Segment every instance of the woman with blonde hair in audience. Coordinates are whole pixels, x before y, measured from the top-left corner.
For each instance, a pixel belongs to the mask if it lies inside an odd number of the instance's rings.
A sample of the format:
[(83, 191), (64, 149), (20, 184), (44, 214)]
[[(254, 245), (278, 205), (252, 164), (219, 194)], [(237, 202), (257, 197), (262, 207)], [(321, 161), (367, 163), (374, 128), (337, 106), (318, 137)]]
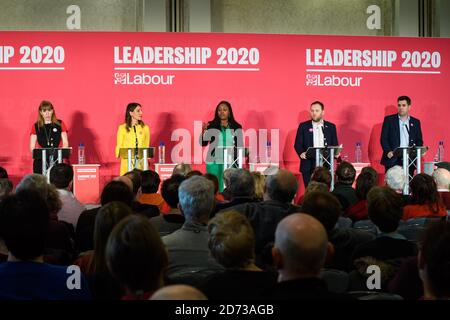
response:
[(263, 201), (264, 192), (265, 184), (265, 177), (259, 172), (251, 172), (252, 175), (255, 181), (255, 200), (258, 201)]

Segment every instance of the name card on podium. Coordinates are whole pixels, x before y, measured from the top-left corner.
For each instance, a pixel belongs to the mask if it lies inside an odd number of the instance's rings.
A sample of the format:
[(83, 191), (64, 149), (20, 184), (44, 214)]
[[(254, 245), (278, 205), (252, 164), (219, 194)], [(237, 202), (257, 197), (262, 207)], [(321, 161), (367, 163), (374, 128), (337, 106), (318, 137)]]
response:
[(74, 164), (73, 167), (74, 172), (73, 187), (73, 192), (75, 196), (81, 203), (86, 204), (95, 204), (99, 203), (100, 193), (99, 170), (100, 164)]

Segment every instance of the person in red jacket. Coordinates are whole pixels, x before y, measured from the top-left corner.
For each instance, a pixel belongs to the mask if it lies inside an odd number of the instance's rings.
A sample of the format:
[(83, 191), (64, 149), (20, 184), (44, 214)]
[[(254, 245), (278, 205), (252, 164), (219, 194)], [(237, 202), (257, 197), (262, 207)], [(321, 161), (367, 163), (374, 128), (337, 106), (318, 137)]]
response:
[(407, 220), (412, 218), (425, 217), (443, 217), (447, 216), (447, 211), (438, 193), (436, 184), (432, 177), (426, 174), (422, 173), (415, 176), (412, 180), (410, 185), (411, 189), (411, 204), (404, 207), (403, 214), (403, 220)]

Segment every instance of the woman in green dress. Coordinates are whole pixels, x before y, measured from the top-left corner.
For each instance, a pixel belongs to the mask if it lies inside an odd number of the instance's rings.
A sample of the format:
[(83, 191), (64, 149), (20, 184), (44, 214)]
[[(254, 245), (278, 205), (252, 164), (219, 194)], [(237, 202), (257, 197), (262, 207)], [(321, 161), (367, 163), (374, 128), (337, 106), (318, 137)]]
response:
[[(243, 138), (242, 127), (234, 118), (231, 104), (227, 101), (222, 101), (216, 106), (214, 119), (203, 125), (203, 129), (201, 137), (201, 142), (202, 146), (210, 145), (206, 159), (206, 170), (207, 172), (215, 175), (219, 181), (219, 191), (223, 192), (223, 179), (224, 163), (222, 147), (233, 147), (232, 158), (234, 162), (237, 158), (237, 147), (243, 147)], [(216, 147), (220, 152), (216, 153)], [(234, 164), (234, 168), (238, 165)]]

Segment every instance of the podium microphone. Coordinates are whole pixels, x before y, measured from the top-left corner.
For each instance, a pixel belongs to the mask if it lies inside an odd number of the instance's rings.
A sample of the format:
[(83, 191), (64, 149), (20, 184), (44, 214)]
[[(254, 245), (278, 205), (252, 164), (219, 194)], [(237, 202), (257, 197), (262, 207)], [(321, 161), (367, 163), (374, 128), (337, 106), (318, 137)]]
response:
[(134, 154), (135, 162), (135, 167), (136, 167), (138, 159), (138, 141), (136, 129), (135, 125), (133, 125), (133, 127), (135, 135), (135, 156)]
[(324, 141), (324, 146), (327, 147), (327, 142), (324, 130), (324, 125), (321, 126), (321, 127), (323, 135)]

